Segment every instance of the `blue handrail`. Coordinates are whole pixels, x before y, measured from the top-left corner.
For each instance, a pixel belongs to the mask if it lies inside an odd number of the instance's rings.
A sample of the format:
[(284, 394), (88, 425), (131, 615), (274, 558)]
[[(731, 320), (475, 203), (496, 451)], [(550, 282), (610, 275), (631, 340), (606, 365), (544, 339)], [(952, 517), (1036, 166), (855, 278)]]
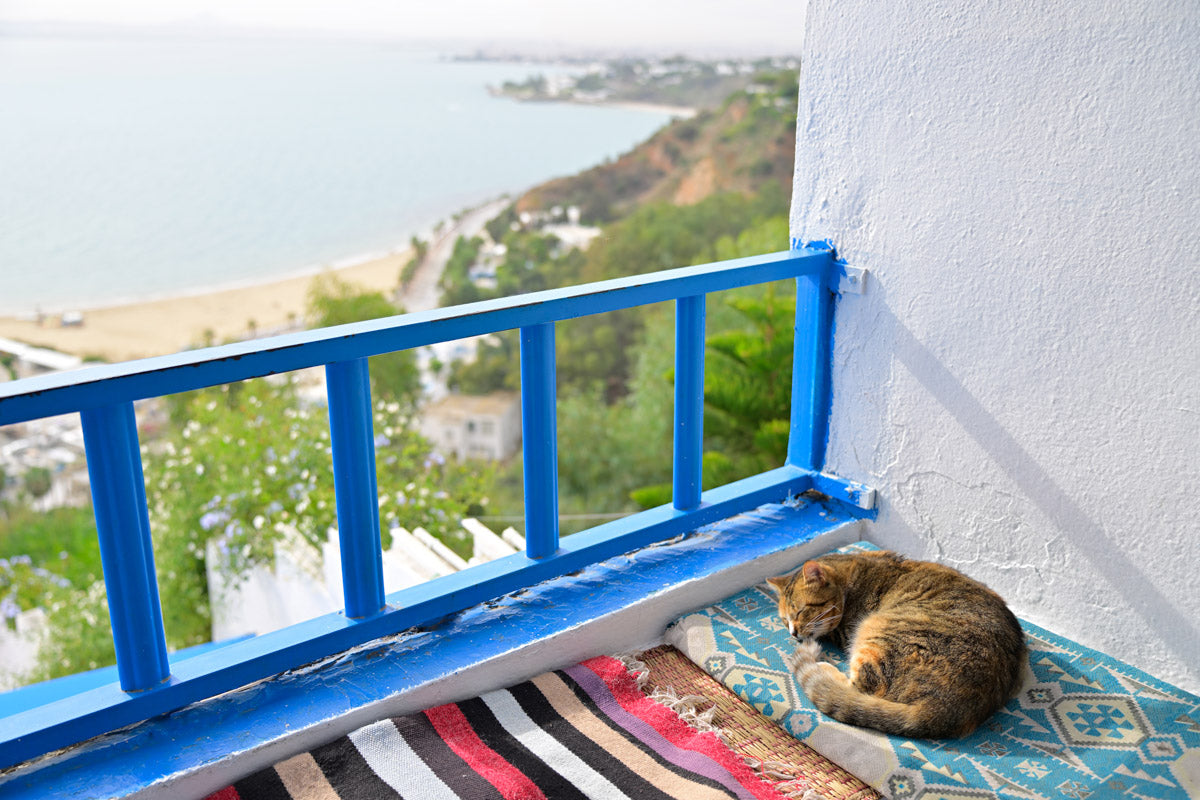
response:
[[(811, 247), (435, 310), (0, 384), (0, 425), (71, 412), (81, 414), (121, 682), (0, 721), (0, 768), (415, 626), (428, 624), (471, 606), (810, 488), (866, 508), (872, 500), (868, 489), (821, 473), (829, 409), (829, 370), (833, 276), (837, 268), (831, 249)], [(277, 631), (168, 667), (133, 405), (133, 401), (321, 365), (326, 366), (345, 610)], [(384, 597), (376, 493), (368, 356), (510, 329), (520, 329), (527, 552), (465, 570)], [(554, 333), (556, 321), (668, 300), (677, 300), (674, 495), (672, 503), (558, 540)], [(787, 465), (709, 492), (700, 493), (705, 296), (710, 292), (788, 278), (798, 279), (792, 423)]]

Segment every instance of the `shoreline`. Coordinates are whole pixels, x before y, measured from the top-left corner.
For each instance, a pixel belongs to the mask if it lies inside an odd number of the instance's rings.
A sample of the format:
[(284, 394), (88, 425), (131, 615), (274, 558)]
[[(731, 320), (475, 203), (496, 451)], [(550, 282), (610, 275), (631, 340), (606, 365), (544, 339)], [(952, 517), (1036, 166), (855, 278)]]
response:
[(7, 338), (89, 359), (94, 358), (115, 362), (169, 354), (204, 345), (209, 337), (214, 344), (255, 335), (262, 336), (303, 328), (308, 294), (313, 281), (328, 275), (372, 291), (379, 291), (409, 311), (436, 307), (436, 283), (443, 265), (435, 251), (448, 251), (457, 235), (472, 235), (512, 199), (505, 197), (488, 199), (458, 215), (458, 222), (447, 221), (435, 239), (432, 228), (419, 234), (431, 242), (429, 255), (405, 293), (399, 292), (401, 270), (414, 254), (411, 248), (402, 248), (383, 254), (361, 254), (340, 259), (325, 267), (308, 267), (281, 277), (186, 291), (166, 296), (80, 309), (83, 320), (78, 326), (61, 326), (61, 313), (45, 315), (42, 325), (31, 315), (0, 315), (0, 338)]
[[(87, 315), (112, 309), (128, 308), (160, 302), (181, 301), (211, 294), (256, 289), (263, 286), (285, 283), (294, 279), (313, 278), (327, 273), (335, 274), (374, 262), (401, 256), (411, 257), (411, 248), (405, 247), (387, 251), (377, 251), (339, 259), (324, 264), (308, 266), (283, 272), (276, 275), (225, 281), (221, 283), (136, 296), (119, 297), (94, 303), (81, 303), (53, 305), (40, 309), (41, 315), (48, 320), (56, 320), (67, 314), (78, 312)], [(35, 321), (38, 312), (20, 311), (16, 312), (0, 310), (0, 320)], [(429, 230), (415, 235), (421, 238), (430, 236)]]
[(691, 119), (699, 113), (700, 109), (687, 106), (678, 106), (638, 101), (608, 101), (593, 103), (589, 103), (585, 101), (571, 101), (585, 105), (594, 105), (606, 107), (666, 114), (679, 119)]
[(519, 97), (489, 88), (494, 96), (520, 103), (549, 103), (618, 109), (667, 115), (674, 119), (691, 119), (701, 112), (701, 108), (631, 100), (591, 100), (572, 97)]

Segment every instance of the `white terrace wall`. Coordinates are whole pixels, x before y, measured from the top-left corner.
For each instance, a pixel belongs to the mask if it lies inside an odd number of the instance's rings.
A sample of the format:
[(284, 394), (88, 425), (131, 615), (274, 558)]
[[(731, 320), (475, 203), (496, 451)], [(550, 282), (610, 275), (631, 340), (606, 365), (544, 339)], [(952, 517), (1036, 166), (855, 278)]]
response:
[(1200, 446), (1200, 15), (1194, 0), (1111, 3), (1057, 0), (1035, 2), (810, 0), (801, 81), (791, 235), (799, 241), (830, 240), (849, 264), (870, 269), (867, 294), (842, 299), (836, 325), (834, 404), (828, 467), (839, 475), (874, 485), (881, 495), (881, 512), (869, 534), (877, 543), (960, 567), (1003, 593), (1019, 614), (1193, 691), (1200, 691), (1200, 525), (1197, 521)]

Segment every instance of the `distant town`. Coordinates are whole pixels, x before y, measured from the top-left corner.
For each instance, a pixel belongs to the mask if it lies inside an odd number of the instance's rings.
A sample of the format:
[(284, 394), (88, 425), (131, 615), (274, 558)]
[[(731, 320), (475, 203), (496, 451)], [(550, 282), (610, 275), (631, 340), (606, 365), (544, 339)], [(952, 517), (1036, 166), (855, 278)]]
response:
[(595, 103), (625, 103), (650, 104), (702, 110), (717, 106), (733, 92), (753, 89), (756, 74), (799, 69), (799, 59), (792, 57), (774, 57), (750, 59), (695, 60), (681, 55), (665, 58), (621, 58), (601, 60), (555, 59), (553, 65), (568, 68), (548, 75), (538, 72), (521, 82), (510, 81), (489, 88), (493, 94), (523, 101)]

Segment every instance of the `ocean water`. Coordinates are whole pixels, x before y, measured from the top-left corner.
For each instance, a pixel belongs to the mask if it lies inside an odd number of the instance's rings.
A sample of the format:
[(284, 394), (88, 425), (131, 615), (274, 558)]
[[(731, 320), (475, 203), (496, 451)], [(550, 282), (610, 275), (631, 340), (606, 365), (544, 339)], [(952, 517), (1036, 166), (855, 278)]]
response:
[(551, 104), (524, 104), (489, 96), (485, 87), (550, 69), (511, 64), (450, 62), (431, 50), (346, 42), (0, 38), (0, 315), (92, 307), (279, 277), (391, 249), (466, 206), (590, 166), (630, 149), (667, 121), (665, 114), (635, 110)]

